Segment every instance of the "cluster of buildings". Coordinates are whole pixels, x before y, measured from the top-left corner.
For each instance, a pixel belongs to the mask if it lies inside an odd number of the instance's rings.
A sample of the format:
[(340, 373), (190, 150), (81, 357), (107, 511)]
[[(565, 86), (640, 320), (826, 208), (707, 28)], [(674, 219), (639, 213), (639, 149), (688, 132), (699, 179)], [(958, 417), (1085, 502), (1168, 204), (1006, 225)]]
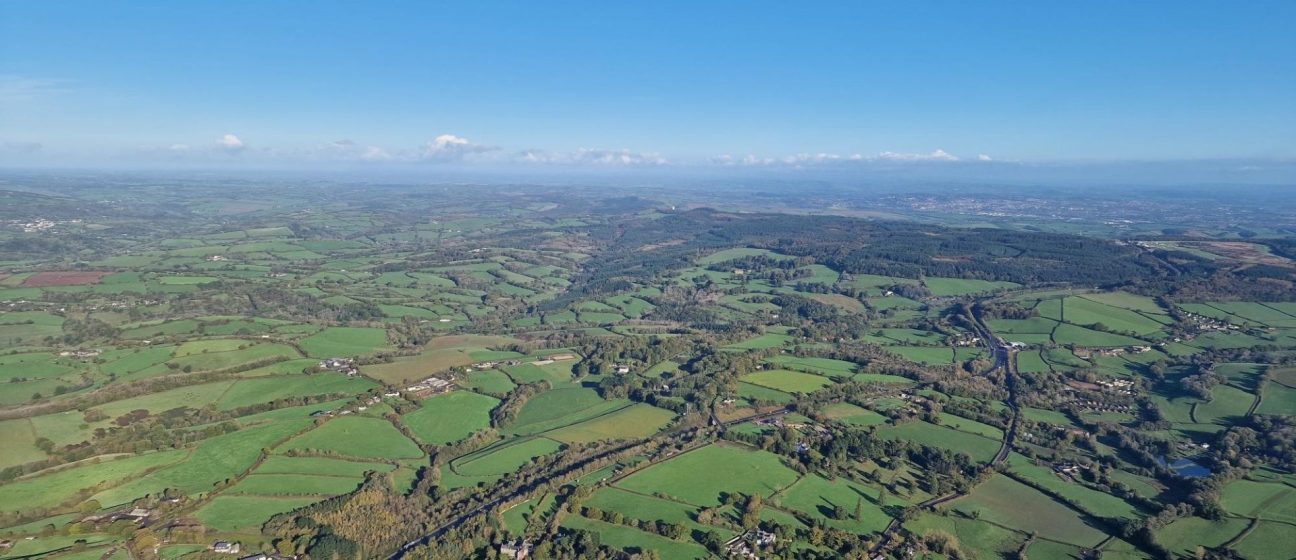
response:
[(354, 359), (350, 358), (329, 358), (318, 363), (320, 369), (329, 371), (333, 371), (346, 374), (348, 376), (355, 376), (360, 373)]
[(1083, 398), (1077, 398), (1074, 402), (1083, 410), (1089, 412), (1105, 412), (1132, 413), (1136, 411), (1135, 406), (1129, 404), (1115, 403)]
[[(503, 361), (486, 361), (474, 363), (466, 367), (466, 371), (483, 370), (489, 370), (501, 365), (506, 366), (515, 366), (523, 364), (520, 360), (507, 360)], [(572, 354), (556, 354), (545, 358), (528, 362), (531, 365), (540, 366), (549, 365), (559, 361), (571, 360), (577, 357)]]
[(1053, 464), (1053, 470), (1057, 473), (1072, 478), (1079, 475), (1081, 471), (1081, 466), (1075, 463), (1069, 462), (1065, 462), (1061, 463)]
[(79, 350), (67, 351), (63, 351), (59, 353), (59, 357), (70, 357), (80, 359), (91, 359), (101, 355), (101, 350), (97, 349), (77, 349)]
[[(362, 400), (357, 404), (349, 405), (338, 410), (316, 410), (309, 415), (314, 418), (325, 417), (330, 417), (336, 415), (348, 415), (354, 412), (364, 412), (371, 406), (380, 402), (382, 397), (372, 396)], [(401, 395), (398, 392), (385, 394), (385, 396), (397, 396)]]
[[(54, 228), (59, 223), (55, 221), (41, 218), (38, 218), (34, 220), (26, 222), (15, 222), (24, 233), (35, 233), (49, 230)], [(82, 220), (73, 220), (68, 223), (80, 223)]]
[(146, 523), (152, 514), (151, 510), (144, 508), (134, 508), (130, 510), (124, 510), (96, 515), (92, 515), (82, 519), (83, 522), (89, 522), (97, 525), (112, 523), (119, 520), (124, 520), (136, 523), (141, 525)]
[[(240, 554), (242, 548), (240, 543), (227, 541), (216, 541), (210, 548), (214, 553), (223, 554), (236, 555)], [(238, 557), (238, 560), (283, 560), (297, 558), (294, 556), (287, 557), (274, 554), (261, 553), (258, 553), (247, 556)]]
[(1132, 396), (1134, 393), (1133, 389), (1134, 381), (1129, 379), (1106, 379), (1097, 381), (1097, 384), (1105, 388), (1113, 391), (1119, 393)]
[(777, 541), (777, 535), (757, 528), (737, 536), (725, 543), (725, 549), (729, 557), (736, 557), (757, 560), (761, 557), (758, 550), (774, 545)]
[(438, 377), (430, 377), (405, 388), (406, 391), (414, 394), (420, 397), (425, 397), (445, 393), (452, 391), (454, 387), (453, 383), (449, 380)]
[[(242, 544), (234, 542), (224, 541), (217, 541), (211, 544), (211, 550), (217, 554), (238, 555), (242, 550)], [(298, 556), (285, 556), (265, 554), (261, 551), (256, 554), (249, 556), (240, 556), (237, 560), (275, 560), (294, 559)]]
[(1148, 352), (1152, 350), (1152, 348), (1148, 346), (1131, 346), (1129, 347), (1105, 348), (1100, 349), (1097, 351), (1098, 355), (1110, 357), (1113, 356), (1117, 356), (1128, 353), (1131, 354), (1139, 354)]
[(499, 545), (499, 554), (500, 558), (506, 558), (514, 560), (523, 560), (530, 557), (533, 548), (532, 544), (524, 539), (504, 542)]
[(1242, 329), (1239, 326), (1222, 320), (1190, 312), (1185, 312), (1185, 314), (1194, 324), (1198, 331), (1236, 331)]

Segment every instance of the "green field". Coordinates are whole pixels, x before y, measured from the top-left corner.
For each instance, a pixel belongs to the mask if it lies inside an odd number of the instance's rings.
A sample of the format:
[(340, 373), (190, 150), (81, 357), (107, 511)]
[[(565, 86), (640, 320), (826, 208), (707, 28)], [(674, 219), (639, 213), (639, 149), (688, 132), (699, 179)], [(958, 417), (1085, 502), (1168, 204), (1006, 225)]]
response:
[(1257, 517), (1266, 520), (1296, 524), (1296, 488), (1285, 485), (1247, 480), (1237, 480), (1228, 484), (1221, 493), (1220, 504), (1228, 511), (1237, 515), (1247, 517)]
[(913, 521), (905, 523), (906, 529), (919, 535), (928, 535), (939, 531), (954, 536), (965, 549), (969, 549), (980, 558), (1001, 558), (1020, 549), (1022, 543), (1027, 539), (1027, 535), (984, 521), (953, 515), (945, 515), (934, 513), (925, 513)]
[(528, 463), (535, 458), (553, 453), (561, 449), (561, 444), (550, 439), (537, 437), (509, 441), (457, 459), (451, 463), (451, 468), (461, 475), (477, 477), (497, 477), (514, 471)]
[(289, 474), (264, 474), (257, 472), (247, 477), (221, 495), (298, 496), (338, 495), (353, 491), (363, 478), (330, 475), (324, 476), (297, 473)]
[(278, 455), (271, 455), (255, 470), (255, 474), (300, 474), (354, 478), (362, 478), (367, 471), (390, 472), (394, 467), (387, 463), (365, 462), (319, 457), (290, 457)]
[(726, 349), (741, 350), (750, 350), (772, 348), (785, 346), (793, 340), (790, 336), (780, 334), (768, 333), (736, 343), (725, 346)]
[(832, 380), (824, 376), (789, 370), (776, 369), (759, 371), (747, 374), (740, 378), (743, 382), (789, 393), (800, 393), (807, 394), (832, 384)]
[(899, 355), (908, 360), (924, 364), (935, 365), (948, 364), (953, 363), (955, 356), (954, 348), (946, 347), (893, 346), (885, 346), (886, 350)]
[(1086, 487), (1079, 483), (1061, 478), (1048, 467), (1036, 465), (1024, 457), (1014, 453), (1009, 456), (1008, 462), (1011, 466), (1012, 472), (1030, 483), (1044, 488), (1073, 502), (1087, 513), (1099, 518), (1138, 519), (1143, 516), (1136, 507), (1116, 496)]
[(789, 369), (808, 371), (818, 373), (832, 377), (848, 377), (857, 371), (858, 366), (854, 363), (835, 359), (811, 357), (801, 357), (789, 355), (779, 355), (769, 360), (773, 363), (784, 368)]
[(283, 375), (263, 378), (235, 381), (216, 402), (219, 409), (226, 410), (280, 399), (314, 395), (336, 394), (353, 395), (362, 393), (376, 386), (373, 382), (362, 378), (351, 378), (335, 373), (322, 373), (311, 375)]
[(697, 506), (712, 506), (720, 504), (720, 492), (759, 493), (766, 497), (792, 483), (796, 478), (795, 472), (783, 465), (775, 455), (738, 446), (717, 444), (704, 447), (631, 475), (616, 485), (622, 488), (646, 494), (661, 493)]
[(602, 440), (642, 438), (652, 435), (672, 420), (676, 416), (673, 412), (643, 404), (634, 404), (626, 408), (573, 425), (548, 432), (545, 436), (567, 443), (584, 443)]
[(1234, 518), (1227, 518), (1217, 521), (1211, 521), (1196, 517), (1187, 517), (1176, 520), (1155, 533), (1155, 538), (1158, 543), (1173, 553), (1191, 557), (1199, 546), (1208, 548), (1220, 546), (1241, 533), (1248, 524), (1245, 520)]
[(292, 440), (279, 449), (281, 451), (294, 450), (311, 450), (339, 456), (388, 459), (413, 458), (422, 456), (418, 446), (403, 435), (385, 419), (354, 416), (346, 416), (329, 420), (319, 427)]
[(367, 355), (387, 345), (386, 333), (383, 329), (362, 327), (329, 327), (315, 334), (309, 336), (299, 341), (301, 348), (308, 356), (318, 358), (342, 357)]
[(241, 496), (219, 496), (196, 512), (197, 519), (207, 526), (219, 531), (254, 531), (272, 516), (299, 508), (320, 501), (324, 497), (263, 497)]
[(156, 471), (145, 477), (98, 493), (93, 497), (105, 506), (125, 503), (143, 495), (158, 492), (171, 487), (189, 495), (211, 491), (214, 484), (239, 475), (253, 466), (261, 455), (262, 449), (269, 448), (309, 425), (308, 418), (286, 419), (276, 422), (242, 429), (232, 433), (207, 439), (191, 452), (185, 461)]
[(425, 399), (419, 409), (403, 416), (403, 421), (422, 442), (440, 445), (456, 442), (479, 430), (489, 427), (491, 410), (499, 403), (498, 399), (467, 391), (457, 391)]
[(580, 387), (567, 387), (544, 392), (529, 399), (519, 412), (513, 424), (507, 427), (509, 431), (521, 434), (532, 434), (578, 422), (623, 406), (625, 402), (603, 401), (594, 390)]
[(1146, 345), (1145, 341), (1124, 335), (1102, 332), (1074, 325), (1064, 323), (1057, 326), (1052, 335), (1054, 341), (1059, 344), (1070, 344), (1081, 347), (1118, 347)]
[(1042, 537), (1084, 547), (1094, 546), (1104, 539), (1104, 533), (1087, 523), (1079, 514), (1042, 493), (1002, 475), (996, 475), (976, 487), (970, 495), (953, 503), (952, 508), (965, 512), (976, 512), (981, 519), (1029, 532), (1036, 532)]
[(577, 515), (568, 515), (562, 522), (563, 527), (585, 530), (597, 533), (602, 543), (622, 549), (644, 550), (649, 549), (658, 551), (663, 558), (698, 559), (711, 557), (706, 549), (696, 544), (670, 540), (660, 536), (621, 525), (615, 525), (585, 518)]
[(37, 435), (30, 419), (19, 419), (0, 421), (0, 445), (6, 451), (0, 457), (0, 468), (3, 468), (44, 459), (48, 456), (34, 445)]
[(469, 373), (460, 383), (465, 387), (478, 392), (495, 395), (503, 395), (514, 389), (516, 385), (507, 374), (499, 370), (488, 370)]
[(824, 408), (821, 412), (829, 418), (852, 425), (863, 426), (879, 425), (885, 423), (888, 418), (876, 412), (845, 402), (835, 403)]
[(911, 441), (921, 444), (967, 454), (976, 462), (989, 462), (998, 451), (1001, 445), (999, 441), (971, 434), (950, 428), (919, 421), (911, 421), (892, 427), (886, 427), (878, 431), (879, 437)]
[(678, 502), (631, 492), (614, 487), (605, 487), (597, 491), (586, 501), (587, 505), (606, 511), (616, 511), (635, 519), (662, 521), (673, 523), (693, 524), (699, 527), (702, 525), (694, 523), (697, 507)]
[(148, 470), (179, 462), (187, 456), (187, 452), (175, 450), (159, 452), (136, 456), (102, 460), (97, 463), (80, 465), (34, 478), (29, 478), (0, 485), (0, 503), (16, 506), (23, 509), (55, 506), (75, 496), (79, 490), (96, 488), (102, 484), (114, 484), (132, 477), (143, 476)]
[(1292, 525), (1287, 524), (1262, 521), (1239, 543), (1233, 546), (1233, 550), (1241, 554), (1246, 558), (1262, 559), (1283, 558), (1291, 553)]
[(1012, 282), (998, 281), (990, 281), (971, 279), (929, 277), (924, 279), (924, 284), (935, 296), (958, 296), (995, 291), (1019, 287), (1020, 285)]
[(1079, 296), (1064, 299), (1064, 320), (1077, 325), (1088, 326), (1099, 324), (1104, 325), (1107, 329), (1117, 332), (1130, 332), (1140, 335), (1147, 335), (1161, 331), (1163, 324), (1134, 311), (1101, 303), (1087, 297)]
[[(804, 513), (811, 518), (838, 529), (858, 534), (881, 532), (892, 520), (878, 505), (878, 490), (841, 478), (830, 481), (818, 476), (805, 476), (779, 495), (776, 500), (781, 506)], [(837, 519), (832, 516), (835, 507), (843, 508), (848, 514), (848, 519)], [(858, 506), (860, 513), (859, 519), (853, 517)]]
[(786, 403), (794, 400), (794, 396), (788, 393), (748, 383), (738, 382), (738, 396), (748, 399), (760, 399), (776, 403)]

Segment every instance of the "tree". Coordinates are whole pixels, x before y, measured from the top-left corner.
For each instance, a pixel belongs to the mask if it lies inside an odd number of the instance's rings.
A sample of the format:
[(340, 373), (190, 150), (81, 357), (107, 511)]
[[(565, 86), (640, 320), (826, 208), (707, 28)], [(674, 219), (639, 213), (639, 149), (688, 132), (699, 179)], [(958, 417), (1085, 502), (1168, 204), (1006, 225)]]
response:
[(832, 518), (839, 520), (843, 520), (847, 518), (847, 514), (846, 510), (843, 506), (839, 504), (834, 506), (832, 512)]
[(759, 525), (762, 506), (762, 499), (759, 493), (753, 493), (748, 499), (745, 505), (741, 523), (744, 528), (749, 530), (754, 529)]

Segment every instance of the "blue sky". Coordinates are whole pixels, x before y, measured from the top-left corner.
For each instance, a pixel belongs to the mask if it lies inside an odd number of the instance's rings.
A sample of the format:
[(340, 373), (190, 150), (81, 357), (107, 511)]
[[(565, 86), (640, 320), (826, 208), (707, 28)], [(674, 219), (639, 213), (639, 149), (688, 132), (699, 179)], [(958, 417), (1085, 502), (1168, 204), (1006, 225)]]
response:
[(54, 2), (0, 0), (0, 160), (10, 165), (31, 162), (200, 162), (214, 165), (285, 162), (443, 163), (493, 165), (819, 165), (903, 161), (1093, 162), (1167, 160), (1291, 161), (1296, 151), (1296, 2), (718, 2), (638, 3), (616, 2)]

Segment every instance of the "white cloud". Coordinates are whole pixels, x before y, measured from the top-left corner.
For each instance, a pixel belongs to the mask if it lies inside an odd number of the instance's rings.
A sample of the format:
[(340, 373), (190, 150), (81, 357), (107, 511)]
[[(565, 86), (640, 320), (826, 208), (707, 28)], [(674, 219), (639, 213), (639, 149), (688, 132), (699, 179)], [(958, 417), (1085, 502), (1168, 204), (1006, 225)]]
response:
[(190, 151), (190, 146), (186, 144), (181, 144), (177, 143), (172, 145), (168, 147), (168, 150), (178, 153), (184, 153)]
[(499, 150), (499, 147), (476, 144), (465, 138), (450, 134), (442, 134), (430, 141), (423, 147), (421, 155), (422, 160), (446, 162), (451, 161), (461, 161), (472, 156)]
[(369, 146), (360, 154), (359, 158), (364, 161), (374, 162), (389, 161), (393, 159), (393, 156), (384, 149), (374, 146)]
[(979, 154), (977, 157), (978, 161), (988, 162), (990, 161), (994, 161), (992, 157), (986, 154)]
[(517, 154), (514, 159), (519, 162), (533, 164), (585, 165), (608, 166), (652, 166), (669, 165), (669, 160), (656, 153), (636, 152), (625, 149), (618, 150), (582, 148), (571, 152), (550, 152), (539, 150), (526, 150)]
[[(711, 158), (709, 163), (725, 166), (780, 166), (803, 167), (864, 164), (883, 162), (952, 162), (961, 161), (960, 158), (941, 149), (928, 153), (912, 153), (889, 151), (884, 151), (872, 156), (865, 156), (861, 154), (841, 154), (824, 152), (816, 153), (803, 153), (777, 158), (755, 156), (750, 154), (739, 158), (729, 154), (725, 154)], [(978, 159), (982, 161), (990, 161), (989, 157), (982, 155)]]
[(948, 153), (941, 149), (937, 149), (929, 153), (906, 153), (887, 151), (882, 152), (877, 155), (877, 159), (896, 161), (960, 161), (958, 157)]
[(303, 154), (308, 159), (336, 160), (347, 161), (352, 160), (369, 161), (388, 161), (394, 158), (388, 152), (378, 146), (361, 146), (349, 139), (340, 139), (328, 143), (317, 149)]
[(226, 134), (216, 141), (218, 147), (230, 153), (237, 153), (246, 149), (246, 144), (237, 136), (233, 134)]

